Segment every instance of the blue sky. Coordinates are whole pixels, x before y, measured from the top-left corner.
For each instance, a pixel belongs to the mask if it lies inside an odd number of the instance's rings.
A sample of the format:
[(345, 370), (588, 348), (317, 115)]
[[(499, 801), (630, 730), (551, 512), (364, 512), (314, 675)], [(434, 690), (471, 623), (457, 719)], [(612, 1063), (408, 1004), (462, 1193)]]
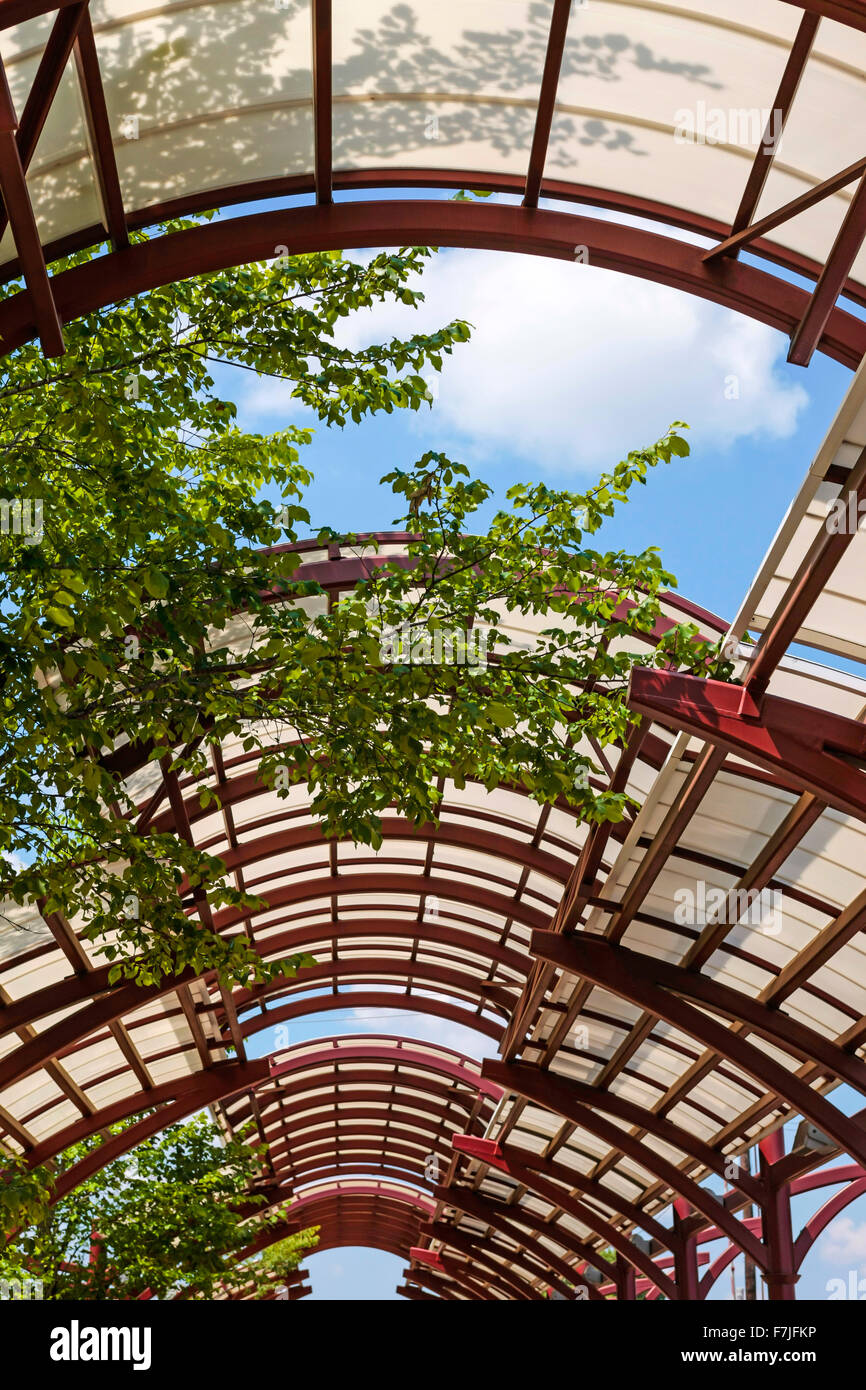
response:
[(689, 423), (692, 455), (656, 472), (648, 486), (603, 533), (606, 539), (633, 549), (655, 544), (685, 595), (726, 617), (733, 615), (851, 380), (849, 370), (817, 353), (807, 371), (785, 363), (787, 339), (775, 330), (681, 292), (595, 267), (500, 252), (441, 250), (429, 264), (422, 281), (426, 302), (418, 311), (399, 305), (360, 311), (340, 333), (352, 347), (437, 326), (459, 316), (473, 323), (473, 337), (446, 360), (431, 409), (371, 417), (358, 426), (328, 430), (291, 399), (287, 383), (259, 382), (243, 371), (221, 372), (220, 381), (237, 401), (243, 426), (261, 431), (301, 422), (316, 430), (304, 460), (317, 476), (307, 496), (314, 522), (348, 530), (385, 529), (399, 512), (394, 499), (378, 479), (394, 465), (407, 466), (429, 448), (443, 448), (493, 485), (498, 496), (514, 481), (542, 477), (553, 485), (581, 489), (630, 448), (650, 443), (677, 417)]
[[(676, 418), (691, 425), (692, 455), (656, 472), (604, 534), (606, 541), (635, 550), (657, 545), (685, 597), (731, 619), (844, 394), (851, 374), (818, 354), (808, 371), (786, 365), (784, 335), (677, 291), (595, 268), (503, 253), (448, 250), (440, 252), (424, 273), (425, 307), (414, 313), (403, 306), (364, 311), (344, 330), (346, 343), (358, 345), (463, 318), (474, 323), (473, 338), (447, 361), (430, 410), (377, 417), (342, 431), (318, 426), (304, 460), (317, 476), (307, 498), (314, 524), (355, 531), (388, 529), (400, 508), (378, 479), (393, 466), (407, 467), (428, 448), (444, 449), (492, 484), (499, 498), (513, 482), (536, 479), (579, 490), (631, 448), (650, 443)], [(377, 1251), (334, 1251), (309, 1258), (315, 1299), (393, 1299), (404, 1262)], [(358, 1017), (348, 1010), (293, 1024), (291, 1043), (339, 1032), (405, 1033), (485, 1056), (490, 1041), (451, 1025), (407, 1013)], [(825, 1298), (828, 1280), (866, 1274), (866, 1207), (862, 1198), (811, 1252), (799, 1292), (804, 1297)], [(219, 383), (238, 401), (241, 425), (258, 431), (314, 421), (281, 386), (232, 371)], [(795, 1230), (820, 1201), (813, 1196), (796, 1203)], [(271, 1033), (255, 1037), (258, 1053), (274, 1047)], [(716, 1297), (732, 1296), (727, 1273), (717, 1284)]]

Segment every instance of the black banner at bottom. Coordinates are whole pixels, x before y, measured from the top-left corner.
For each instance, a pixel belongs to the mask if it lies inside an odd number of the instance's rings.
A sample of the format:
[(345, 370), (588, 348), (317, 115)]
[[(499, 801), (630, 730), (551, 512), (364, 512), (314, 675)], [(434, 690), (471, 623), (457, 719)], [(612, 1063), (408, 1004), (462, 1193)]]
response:
[[(333, 1309), (320, 1323), (313, 1299), (293, 1310), (289, 1302), (137, 1303), (0, 1302), (0, 1336), (6, 1357), (16, 1356), (16, 1377), (31, 1375), (35, 1384), (62, 1382), (86, 1373), (89, 1379), (131, 1374), (141, 1383), (145, 1378), (190, 1372), (218, 1378), (279, 1362), (292, 1345), (303, 1363), (318, 1351), (317, 1338), (321, 1334), (331, 1368), (342, 1351), (349, 1366), (378, 1345), (385, 1356), (390, 1335), (440, 1338), (442, 1311), (410, 1314), (411, 1327), (406, 1323), (405, 1302), (372, 1316), (369, 1302), (357, 1326), (344, 1304), (340, 1309), (339, 1338), (333, 1338)], [(806, 1366), (824, 1373), (850, 1367), (862, 1343), (862, 1314), (853, 1302), (747, 1303), (743, 1302), (641, 1303), (581, 1303), (573, 1314), (562, 1308), (527, 1315), (526, 1331), (568, 1338), (562, 1345), (571, 1360), (609, 1358), (609, 1370), (664, 1374), (677, 1367), (697, 1372), (757, 1367), (774, 1375)], [(511, 1335), (520, 1328), (512, 1321), (500, 1324), (495, 1309), (485, 1315), (484, 1336)], [(538, 1343), (539, 1371), (544, 1371), (547, 1356), (560, 1352), (556, 1341)], [(487, 1340), (479, 1345), (489, 1354), (493, 1349)], [(415, 1317), (425, 1324), (420, 1333)]]

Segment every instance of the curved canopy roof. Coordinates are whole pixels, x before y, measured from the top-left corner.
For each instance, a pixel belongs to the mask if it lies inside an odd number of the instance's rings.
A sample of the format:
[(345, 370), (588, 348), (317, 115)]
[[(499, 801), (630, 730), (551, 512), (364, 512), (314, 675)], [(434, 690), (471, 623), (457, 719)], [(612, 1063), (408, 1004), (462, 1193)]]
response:
[[(770, 1280), (778, 1258), (766, 1220), (767, 1189), (744, 1169), (731, 1181), (730, 1158), (761, 1142), (770, 1153), (783, 1121), (801, 1114), (828, 1138), (829, 1149), (802, 1149), (782, 1160), (800, 1184), (834, 1151), (850, 1155), (844, 1174), (854, 1195), (866, 1177), (865, 1131), (831, 1097), (840, 1080), (866, 1095), (866, 958), (860, 933), (866, 918), (866, 793), (861, 772), (838, 760), (862, 735), (866, 680), (786, 654), (795, 638), (833, 651), (833, 634), (814, 632), (839, 566), (862, 538), (822, 531), (782, 587), (757, 643), (738, 646), (739, 686), (648, 670), (632, 681), (631, 704), (647, 716), (624, 745), (595, 751), (598, 785), (627, 789), (641, 809), (620, 824), (582, 824), (566, 802), (541, 808), (517, 788), (446, 787), (441, 825), (420, 827), (389, 815), (380, 850), (322, 837), (303, 787), (276, 796), (240, 744), (223, 743), (204, 778), (174, 781), (132, 744), (110, 756), (156, 831), (178, 831), (224, 859), (232, 877), (266, 904), (255, 913), (226, 908), (214, 921), (224, 933), (245, 932), (266, 958), (308, 950), (318, 963), (292, 978), (245, 990), (187, 976), (149, 988), (115, 982), (72, 922), (31, 912), (3, 930), (0, 970), (0, 1118), (4, 1143), (38, 1163), (111, 1121), (152, 1110), (87, 1163), (104, 1162), (174, 1119), (211, 1104), (231, 1130), (249, 1124), (271, 1147), (263, 1184), (272, 1201), (294, 1198), (296, 1223), (323, 1219), (325, 1241), (371, 1242), (412, 1257), (406, 1296), (536, 1298), (551, 1288), (560, 1296), (683, 1296), (681, 1235), (673, 1199), (687, 1203), (694, 1242), (747, 1249)], [(363, 1035), (295, 1046), (267, 1058), (250, 1057), (247, 1047), (263, 1029), (344, 1008), (423, 1012), (485, 1033), (502, 1059), (478, 1063), (425, 1043)], [(831, 475), (843, 494), (866, 488), (866, 453), (856, 445), (866, 386), (862, 368), (808, 478)], [(316, 578), (326, 601), (355, 584), (373, 560), (373, 537), (345, 547), (305, 545), (299, 579)], [(723, 636), (722, 623), (671, 595), (662, 624), (689, 616), (709, 638)], [(619, 1256), (612, 1275), (584, 1281), (605, 1248)], [(682, 914), (683, 892), (704, 892), (705, 914)], [(402, 551), (404, 536), (375, 537), (380, 559)], [(777, 747), (756, 735), (779, 730), (779, 710), (791, 739)], [(394, 1215), (392, 1183), (418, 1208)], [(204, 781), (220, 796), (220, 810), (201, 804)], [(512, 640), (532, 641), (524, 619), (511, 625)], [(810, 730), (798, 742), (798, 710)], [(86, 1174), (65, 1175), (64, 1190)]]
[[(581, 259), (665, 281), (744, 310), (792, 334), (791, 360), (806, 363), (817, 345), (854, 367), (866, 346), (862, 322), (834, 305), (841, 290), (862, 304), (866, 279), (863, 125), (866, 8), (859, 0), (673, 0), (273, 0), (1, 0), (0, 44), (9, 90), (0, 83), (0, 185), (6, 206), (0, 261), (7, 277), (24, 272), (29, 291), (0, 310), (0, 331), (7, 349), (38, 331), (48, 352), (62, 350), (61, 322), (152, 283), (289, 250), (412, 242), (507, 247)], [(129, 232), (171, 215), (288, 197), (307, 206), (253, 215), (172, 238), (172, 245), (129, 248)], [(468, 187), (513, 195), (497, 206), (395, 200), (381, 190)], [(44, 265), (63, 252), (101, 242), (107, 235), (116, 249), (97, 272), (71, 271), (50, 282)], [(736, 259), (742, 247), (818, 282), (815, 294)], [(377, 189), (360, 204), (345, 204), (347, 192)], [(665, 235), (650, 234), (646, 218), (668, 225)], [(580, 214), (591, 207), (604, 209), (603, 220)]]
[[(749, 1251), (776, 1297), (789, 1297), (816, 1226), (786, 1237), (776, 1196), (822, 1183), (826, 1156), (849, 1155), (835, 1173), (849, 1201), (866, 1183), (866, 1131), (831, 1094), (841, 1082), (866, 1095), (866, 842), (866, 677), (840, 667), (866, 661), (860, 532), (825, 524), (837, 499), (856, 516), (866, 499), (866, 371), (862, 368), (731, 629), (739, 685), (646, 671), (632, 682), (631, 707), (645, 717), (624, 745), (594, 750), (598, 786), (628, 791), (640, 809), (619, 825), (582, 824), (566, 801), (542, 809), (517, 788), (448, 787), (438, 828), (387, 817), (381, 850), (323, 838), (303, 787), (279, 798), (262, 783), (239, 742), (215, 749), (207, 779), (178, 781), (128, 746), (110, 755), (150, 822), (222, 856), (233, 879), (265, 900), (261, 912), (217, 914), (218, 930), (246, 933), (265, 957), (309, 950), (318, 965), (265, 988), (233, 991), (190, 973), (149, 988), (115, 982), (74, 921), (12, 906), (0, 926), (0, 1143), (36, 1164), (117, 1119), (144, 1116), (63, 1179), (66, 1188), (149, 1132), (209, 1104), (229, 1129), (252, 1121), (272, 1147), (262, 1184), (271, 1201), (294, 1198), (293, 1222), (323, 1225), (322, 1246), (371, 1243), (410, 1259), (404, 1293), (412, 1298), (701, 1297), (736, 1249)], [(866, 303), (862, 126), (866, 7), (860, 0), (703, 3), (440, 3), (244, 3), (0, 0), (0, 41), (11, 97), (0, 96), (0, 187), (8, 216), (0, 264), (27, 284), (0, 305), (6, 350), (39, 332), (48, 352), (61, 350), (61, 321), (160, 281), (291, 250), (422, 241), (534, 251), (626, 270), (716, 299), (791, 333), (791, 360), (805, 363), (816, 346), (855, 367), (866, 349), (866, 324), (835, 301)], [(475, 1029), (500, 1056), (482, 1063), (409, 1039), (351, 1036), (252, 1057), (263, 1029), (345, 1007), (418, 1011)], [(363, 575), (368, 548), (305, 546), (301, 573), (337, 596)], [(278, 207), (129, 245), (129, 234), (170, 214), (271, 199)], [(468, 187), (512, 195), (497, 203), (385, 196), (381, 190)], [(96, 263), (48, 276), (46, 261), (107, 236), (114, 247)], [(782, 1154), (781, 1123), (802, 1115), (825, 1139)], [(716, 639), (726, 625), (671, 596), (665, 622), (687, 616)], [(784, 140), (766, 143), (755, 114), (781, 111)], [(764, 1168), (757, 1176), (730, 1161), (759, 1142)], [(381, 555), (399, 553), (406, 537), (378, 537)], [(701, 1273), (702, 1245), (729, 1244)], [(802, 658), (803, 643), (831, 657), (832, 668)], [(220, 810), (201, 807), (203, 782), (219, 795)], [(704, 893), (702, 908), (683, 914), (683, 895)], [(695, 140), (674, 138), (691, 119)]]

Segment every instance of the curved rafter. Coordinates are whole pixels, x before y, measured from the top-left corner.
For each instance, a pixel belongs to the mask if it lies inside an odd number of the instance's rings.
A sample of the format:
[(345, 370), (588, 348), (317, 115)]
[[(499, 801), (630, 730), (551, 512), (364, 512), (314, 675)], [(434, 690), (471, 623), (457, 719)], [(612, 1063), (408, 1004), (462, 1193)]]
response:
[[(322, 250), (430, 244), (512, 251), (574, 261), (576, 246), (585, 246), (592, 265), (661, 282), (744, 313), (783, 332), (793, 334), (809, 309), (809, 294), (792, 283), (735, 261), (713, 270), (704, 265), (701, 248), (628, 225), (619, 225), (570, 214), (498, 204), (487, 206), (451, 202), (393, 201), (382, 204), (349, 203), (252, 214), (175, 233), (142, 246), (129, 247), (55, 275), (50, 282), (57, 314), (66, 323), (122, 299), (185, 278), (273, 257), (277, 246), (289, 244), (294, 254)], [(836, 307), (829, 313), (821, 341), (822, 351), (852, 369), (866, 353), (866, 331), (859, 319)], [(0, 304), (0, 338), (6, 351), (20, 347), (40, 331), (29, 291), (25, 290)]]

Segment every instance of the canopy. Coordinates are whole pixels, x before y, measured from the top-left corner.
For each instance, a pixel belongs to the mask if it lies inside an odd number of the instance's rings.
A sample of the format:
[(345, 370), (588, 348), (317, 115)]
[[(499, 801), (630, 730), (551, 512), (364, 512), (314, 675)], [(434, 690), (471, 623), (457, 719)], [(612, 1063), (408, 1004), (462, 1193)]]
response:
[[(619, 825), (582, 824), (565, 800), (542, 809), (517, 787), (446, 786), (441, 825), (419, 827), (387, 814), (381, 850), (323, 838), (304, 787), (278, 798), (238, 742), (214, 749), (206, 778), (178, 780), (129, 744), (109, 755), (152, 824), (222, 856), (234, 881), (264, 899), (262, 910), (217, 913), (218, 930), (245, 933), (267, 958), (308, 950), (317, 966), (267, 987), (232, 990), (190, 974), (146, 988), (116, 981), (74, 921), (8, 904), (0, 931), (0, 1141), (35, 1165), (118, 1119), (143, 1116), (88, 1163), (107, 1162), (146, 1135), (209, 1104), (229, 1131), (249, 1123), (272, 1145), (262, 1187), (271, 1202), (293, 1198), (292, 1228), (321, 1222), (323, 1245), (371, 1243), (407, 1258), (407, 1298), (702, 1298), (738, 1250), (755, 1259), (774, 1298), (793, 1298), (799, 1270), (821, 1225), (866, 1189), (866, 1131), (835, 1088), (866, 1094), (866, 843), (866, 629), (861, 598), (865, 539), (849, 522), (866, 503), (866, 370), (861, 368), (732, 626), (671, 595), (659, 628), (687, 616), (736, 659), (737, 684), (644, 670), (632, 679), (633, 736), (597, 758), (596, 786), (628, 791), (639, 809)], [(39, 332), (47, 352), (60, 351), (62, 321), (153, 284), (290, 249), (428, 242), (534, 251), (623, 270), (707, 296), (789, 332), (792, 361), (806, 363), (816, 346), (855, 368), (866, 350), (866, 323), (849, 309), (864, 300), (862, 123), (866, 8), (860, 1), (699, 4), (434, 3), (138, 4), (0, 0), (3, 55), (12, 95), (0, 139), (0, 183), (10, 225), (0, 249), (7, 278), (27, 281), (0, 306), (0, 328), (7, 350)], [(475, 1029), (498, 1055), (479, 1062), (400, 1037), (347, 1036), (252, 1056), (262, 1030), (345, 1009), (411, 1011)], [(362, 577), (370, 548), (399, 554), (407, 538), (383, 535), (354, 545), (304, 546), (300, 577), (322, 584), (322, 605)], [(169, 214), (272, 199), (277, 206), (137, 242), (134, 233)], [(794, 1239), (790, 1196), (825, 1184), (840, 1191)], [(51, 258), (109, 237), (111, 248), (96, 263), (47, 275)], [(417, 195), (457, 187), (499, 191), (498, 203)], [(782, 1124), (804, 1121), (786, 1153)], [(758, 1173), (738, 1160), (757, 1148)], [(512, 616), (517, 641), (534, 636)]]
[[(861, 131), (866, 63), (866, 9), (860, 0), (736, 0), (662, 4), (651, 0), (279, 0), (91, 0), (0, 0), (0, 44), (9, 90), (0, 83), (0, 187), (5, 205), (0, 265), (7, 278), (23, 273), (29, 290), (0, 310), (0, 333), (8, 349), (38, 331), (47, 352), (62, 351), (62, 322), (148, 285), (289, 250), (405, 243), (478, 245), (534, 251), (626, 270), (738, 307), (792, 335), (791, 360), (806, 364), (817, 345), (854, 367), (866, 346), (863, 322), (835, 305), (839, 293), (864, 303), (866, 199)], [(270, 200), (284, 211), (256, 213), (157, 245), (129, 247), (130, 233), (169, 216)], [(391, 190), (492, 189), (509, 196), (499, 205), (443, 205), (441, 199), (395, 199)], [(45, 263), (108, 237), (115, 250), (99, 268), (49, 276)], [(773, 270), (737, 259), (741, 248), (816, 283), (814, 293)], [(375, 196), (347, 203), (362, 188)]]

